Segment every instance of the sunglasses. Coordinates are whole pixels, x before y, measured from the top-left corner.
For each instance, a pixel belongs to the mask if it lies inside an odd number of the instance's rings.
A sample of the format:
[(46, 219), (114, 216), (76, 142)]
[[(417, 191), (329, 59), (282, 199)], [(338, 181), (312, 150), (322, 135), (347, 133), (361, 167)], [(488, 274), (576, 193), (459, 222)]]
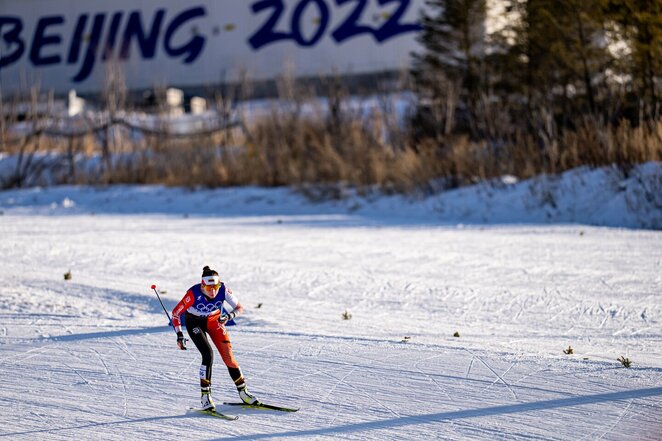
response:
[(216, 290), (220, 289), (220, 283), (212, 285), (202, 285), (202, 288), (206, 290), (212, 290), (212, 289)]

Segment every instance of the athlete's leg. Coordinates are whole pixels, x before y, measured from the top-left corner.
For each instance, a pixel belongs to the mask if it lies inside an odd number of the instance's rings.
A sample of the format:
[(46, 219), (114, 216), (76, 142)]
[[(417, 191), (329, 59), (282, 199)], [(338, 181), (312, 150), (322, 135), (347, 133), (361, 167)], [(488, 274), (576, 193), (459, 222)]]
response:
[(207, 323), (209, 335), (220, 353), (222, 358), (228, 369), (229, 373), (237, 388), (237, 390), (242, 401), (247, 404), (254, 404), (258, 402), (257, 398), (250, 393), (247, 389), (246, 382), (238, 363), (233, 354), (232, 347), (226, 328), (218, 323), (216, 318), (210, 318)]
[(212, 376), (213, 355), (213, 351), (206, 334), (206, 319), (197, 317), (188, 313), (186, 316), (186, 323), (187, 333), (201, 354), (202, 358), (200, 369), (200, 382), (201, 388), (209, 388)]
[(228, 369), (230, 375), (237, 388), (241, 389), (245, 388), (245, 380), (242, 374), (239, 364), (233, 354), (232, 345), (229, 339), (229, 336), (225, 327), (219, 324), (216, 319), (210, 319), (208, 322), (208, 331), (211, 338), (218, 350), (224, 362)]

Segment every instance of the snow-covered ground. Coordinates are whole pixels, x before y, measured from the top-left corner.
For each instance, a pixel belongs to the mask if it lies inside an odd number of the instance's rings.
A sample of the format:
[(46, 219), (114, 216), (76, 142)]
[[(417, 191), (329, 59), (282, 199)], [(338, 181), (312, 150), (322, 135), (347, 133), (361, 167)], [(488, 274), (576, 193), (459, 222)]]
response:
[[(232, 189), (191, 191), (158, 187), (112, 187), (104, 189), (65, 187), (0, 192), (0, 404), (0, 438), (13, 440), (246, 439), (555, 439), (658, 440), (662, 438), (662, 232), (649, 228), (660, 228), (659, 194), (651, 193), (659, 179), (660, 164), (648, 164), (606, 189), (598, 183), (613, 170), (577, 171), (545, 183), (546, 195), (537, 200), (533, 183), (468, 188), (418, 201), (352, 195), (335, 202), (312, 204), (285, 189)], [(200, 359), (197, 350), (178, 351), (173, 333), (150, 285), (156, 283), (169, 310), (208, 265), (217, 269), (248, 310), (229, 333), (251, 390), (265, 402), (301, 407), (291, 414), (218, 407), (241, 418), (230, 423), (188, 412), (199, 400), (197, 378)], [(232, 382), (216, 356), (213, 393), (217, 402), (237, 399)], [(633, 362), (628, 370), (615, 360), (623, 355)], [(645, 230), (584, 225), (636, 226)]]

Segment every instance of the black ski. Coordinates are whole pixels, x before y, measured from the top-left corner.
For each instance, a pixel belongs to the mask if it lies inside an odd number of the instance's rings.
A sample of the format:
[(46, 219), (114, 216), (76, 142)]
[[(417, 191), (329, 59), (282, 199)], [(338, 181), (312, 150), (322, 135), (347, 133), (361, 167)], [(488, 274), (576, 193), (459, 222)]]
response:
[(232, 416), (221, 413), (211, 409), (207, 410), (196, 408), (191, 407), (190, 410), (192, 410), (198, 413), (211, 416), (222, 419), (231, 421), (236, 420), (240, 417), (236, 416)]
[(286, 412), (297, 412), (300, 408), (294, 408), (279, 406), (272, 405), (260, 402), (253, 404), (248, 404), (241, 402), (224, 402), (223, 405), (236, 406), (240, 406), (244, 408), (253, 409), (259, 409), (279, 411)]

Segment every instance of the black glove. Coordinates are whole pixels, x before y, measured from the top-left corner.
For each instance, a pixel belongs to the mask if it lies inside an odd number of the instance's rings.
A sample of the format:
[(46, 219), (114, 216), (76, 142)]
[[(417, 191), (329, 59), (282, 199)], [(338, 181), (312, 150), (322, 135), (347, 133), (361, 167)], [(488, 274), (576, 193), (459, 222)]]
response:
[(182, 332), (177, 332), (177, 344), (181, 351), (182, 350), (186, 350), (186, 340), (184, 337)]
[(220, 315), (218, 319), (219, 324), (223, 325), (230, 320), (232, 320), (236, 315), (236, 314), (233, 310), (232, 312)]

